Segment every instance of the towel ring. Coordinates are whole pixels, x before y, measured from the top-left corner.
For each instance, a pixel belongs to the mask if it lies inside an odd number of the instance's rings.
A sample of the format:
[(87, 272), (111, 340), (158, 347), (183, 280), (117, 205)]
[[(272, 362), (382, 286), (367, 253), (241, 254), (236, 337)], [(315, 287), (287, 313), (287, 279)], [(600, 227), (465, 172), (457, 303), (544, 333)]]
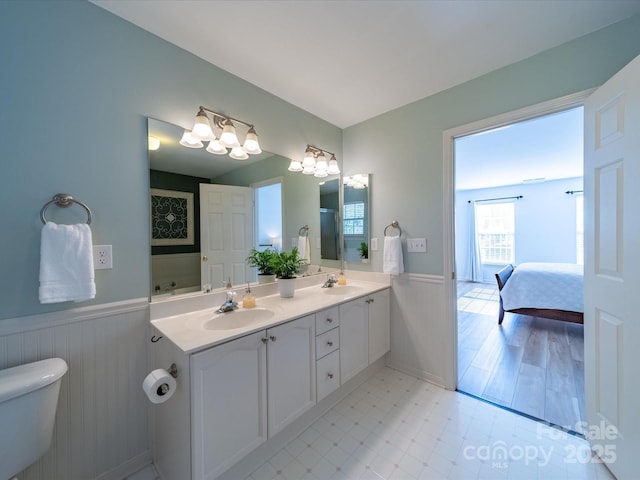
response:
[(400, 236), (402, 232), (398, 222), (395, 219), (391, 224), (387, 225), (384, 230), (384, 236), (387, 236), (387, 231), (390, 227), (398, 230), (398, 236)]
[(303, 235), (308, 236), (309, 225), (304, 225), (299, 229), (298, 236), (302, 236)]
[(83, 203), (79, 201), (74, 199), (71, 195), (64, 193), (59, 193), (54, 195), (52, 200), (46, 203), (42, 208), (40, 212), (40, 217), (44, 225), (47, 221), (45, 217), (45, 213), (49, 206), (53, 204), (57, 206), (62, 208), (66, 208), (70, 206), (74, 203), (84, 208), (86, 212), (88, 217), (86, 223), (91, 225), (92, 215), (91, 211), (88, 206)]

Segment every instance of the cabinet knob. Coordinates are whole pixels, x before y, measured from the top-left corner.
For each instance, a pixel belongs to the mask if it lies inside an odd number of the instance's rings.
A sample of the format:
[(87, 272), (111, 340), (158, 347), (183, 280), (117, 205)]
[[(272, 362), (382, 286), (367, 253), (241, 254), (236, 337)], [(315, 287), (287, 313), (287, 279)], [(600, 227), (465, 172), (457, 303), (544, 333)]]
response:
[(277, 338), (278, 337), (271, 335), (273, 336), (268, 337), (272, 340), (271, 341), (275, 342)]
[(207, 255), (203, 255), (202, 257), (202, 261), (205, 262), (209, 261), (208, 260), (208, 256)]
[(333, 342), (331, 341), (327, 341), (327, 345), (330, 347), (334, 346), (333, 345)]
[(327, 318), (326, 321), (328, 323), (332, 323), (333, 321), (333, 319), (331, 318)]
[(328, 372), (327, 376), (329, 379), (333, 379), (334, 375), (335, 374), (329, 373)]
[(262, 343), (266, 344), (268, 341), (268, 339), (267, 338), (263, 338), (261, 339)]

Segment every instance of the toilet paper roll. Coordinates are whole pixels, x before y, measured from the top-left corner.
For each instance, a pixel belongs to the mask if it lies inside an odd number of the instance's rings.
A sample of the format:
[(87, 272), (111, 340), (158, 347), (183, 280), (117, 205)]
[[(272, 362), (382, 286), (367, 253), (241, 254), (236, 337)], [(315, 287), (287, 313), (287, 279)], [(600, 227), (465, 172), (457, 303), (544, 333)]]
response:
[(143, 382), (142, 388), (151, 402), (155, 404), (160, 404), (166, 402), (174, 394), (176, 387), (176, 381), (166, 369), (156, 369), (147, 375)]

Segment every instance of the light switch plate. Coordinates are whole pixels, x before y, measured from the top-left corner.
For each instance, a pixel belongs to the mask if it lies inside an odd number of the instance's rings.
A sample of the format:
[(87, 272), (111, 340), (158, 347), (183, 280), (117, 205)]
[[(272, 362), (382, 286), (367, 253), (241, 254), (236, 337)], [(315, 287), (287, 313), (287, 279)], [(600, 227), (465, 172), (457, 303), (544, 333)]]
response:
[(378, 249), (378, 238), (371, 238), (370, 241), (370, 249), (373, 251), (377, 251)]
[(422, 253), (426, 253), (426, 238), (411, 238), (407, 240), (407, 251), (409, 252)]

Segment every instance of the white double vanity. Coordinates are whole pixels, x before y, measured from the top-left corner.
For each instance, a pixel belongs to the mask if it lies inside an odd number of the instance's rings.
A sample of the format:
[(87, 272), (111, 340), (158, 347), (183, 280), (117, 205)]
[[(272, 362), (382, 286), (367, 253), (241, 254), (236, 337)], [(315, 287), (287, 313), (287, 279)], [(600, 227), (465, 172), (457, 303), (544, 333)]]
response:
[(151, 303), (151, 320), (153, 335), (164, 337), (151, 346), (151, 361), (154, 368), (166, 367), (175, 362), (178, 369), (177, 388), (172, 398), (153, 408), (154, 464), (164, 480), (237, 478), (266, 460), (270, 453), (286, 444), (381, 366), (390, 344), (390, 284), (388, 275), (353, 272), (346, 286), (336, 285), (330, 288), (321, 288), (324, 276), (299, 278), (294, 298), (280, 298), (273, 285), (258, 286), (254, 291), (257, 297), (257, 308), (235, 310), (227, 313), (215, 313), (224, 299), (224, 293), (193, 296), (189, 298)]

